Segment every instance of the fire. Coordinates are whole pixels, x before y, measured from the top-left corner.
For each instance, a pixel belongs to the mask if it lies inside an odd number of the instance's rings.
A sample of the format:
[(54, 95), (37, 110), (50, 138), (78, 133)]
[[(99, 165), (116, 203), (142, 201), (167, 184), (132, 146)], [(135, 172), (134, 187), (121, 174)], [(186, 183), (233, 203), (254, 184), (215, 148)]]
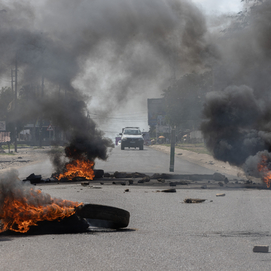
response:
[(260, 163), (258, 164), (258, 168), (257, 166), (259, 172), (261, 172), (263, 181), (265, 182), (268, 188), (270, 187), (271, 179), (271, 171), (268, 166), (269, 160), (268, 162), (268, 157), (264, 155), (261, 156), (262, 159)]
[[(51, 198), (48, 194), (44, 194), (39, 190), (35, 190), (31, 188), (29, 192), (27, 197), (22, 197), (14, 198), (14, 195), (6, 196), (0, 211), (1, 227), (0, 232), (11, 230), (17, 232), (25, 233), (29, 230), (30, 226), (37, 226), (37, 222), (46, 220), (51, 221), (58, 219), (60, 220), (66, 217), (68, 217), (74, 214), (77, 207), (83, 204), (66, 200)], [(23, 193), (23, 191), (19, 191), (19, 195)]]
[(59, 180), (62, 178), (66, 178), (70, 180), (71, 180), (75, 177), (83, 177), (89, 180), (92, 180), (94, 177), (94, 173), (93, 169), (94, 163), (95, 162), (84, 159), (77, 159), (66, 165), (66, 172), (62, 174), (61, 174), (56, 178)]

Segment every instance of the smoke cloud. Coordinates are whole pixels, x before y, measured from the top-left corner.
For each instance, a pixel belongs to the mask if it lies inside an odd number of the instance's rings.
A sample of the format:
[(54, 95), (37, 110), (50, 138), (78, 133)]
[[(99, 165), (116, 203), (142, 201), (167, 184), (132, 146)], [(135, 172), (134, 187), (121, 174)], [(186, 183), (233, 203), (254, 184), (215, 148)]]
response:
[[(69, 132), (70, 147), (76, 147), (79, 153), (91, 159), (107, 159), (107, 149), (113, 146), (111, 141), (103, 137), (103, 132), (98, 130), (95, 122), (87, 117), (87, 107), (92, 95), (102, 97), (101, 104), (94, 106), (102, 111), (105, 117), (127, 99), (131, 94), (135, 97), (144, 93), (150, 88), (162, 90), (173, 74), (180, 75), (186, 72), (201, 71), (210, 68), (212, 62), (219, 55), (209, 38), (204, 16), (190, 1), (182, 0), (115, 0), (87, 1), (61, 0), (57, 1), (49, 0), (35, 2), (27, 1), (10, 1), (6, 4), (2, 3), (0, 7), (0, 53), (2, 57), (0, 68), (0, 77), (10, 76), (10, 70), (17, 62), (19, 78), (18, 86), (29, 85), (37, 89), (42, 94), (37, 98), (33, 94), (14, 117), (21, 119), (31, 116), (39, 116), (44, 119), (49, 119), (64, 131)], [(52, 158), (57, 169), (62, 163), (59, 155)]]
[(201, 127), (207, 146), (215, 158), (243, 168), (247, 174), (256, 177), (261, 177), (258, 168), (258, 164), (261, 160), (263, 155), (270, 160), (271, 142), (271, 128), (270, 91), (271, 45), (270, 41), (271, 25), (270, 10), (271, 12), (271, 1), (266, 1), (260, 6), (254, 7), (248, 15), (241, 20), (234, 22), (228, 29), (217, 41), (218, 50), (221, 57), (219, 64), (213, 67), (214, 81), (214, 91), (207, 94), (206, 101), (203, 112), (203, 116), (204, 120)]

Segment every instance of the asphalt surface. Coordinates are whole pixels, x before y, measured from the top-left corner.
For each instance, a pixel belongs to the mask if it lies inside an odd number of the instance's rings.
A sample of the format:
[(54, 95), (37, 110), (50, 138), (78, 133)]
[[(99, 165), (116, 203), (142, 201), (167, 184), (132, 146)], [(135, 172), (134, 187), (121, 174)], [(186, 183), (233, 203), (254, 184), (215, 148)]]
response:
[[(143, 150), (131, 148), (132, 149), (126, 148), (125, 150), (121, 150), (120, 146), (116, 146), (109, 154), (109, 158), (105, 161), (97, 159), (95, 162), (95, 169), (102, 169), (106, 172), (112, 173), (116, 171), (123, 172), (140, 172), (149, 174), (158, 173), (169, 173), (170, 161), (169, 155), (163, 152), (145, 146)], [(180, 156), (179, 157), (176, 151), (174, 167), (174, 173), (187, 174), (212, 174), (215, 172), (221, 172), (216, 166), (207, 168), (192, 161), (187, 161), (184, 157)], [(18, 168), (20, 178), (22, 179), (33, 173), (39, 175), (41, 175), (45, 178), (49, 178), (54, 171), (49, 158), (44, 153), (44, 160), (40, 162), (23, 165)]]
[[(81, 202), (107, 205), (125, 209), (131, 213), (129, 227), (119, 231), (106, 229), (90, 227), (88, 232), (74, 234), (40, 234), (32, 235), (24, 234), (16, 235), (8, 233), (0, 234), (0, 270), (132, 270), (270, 270), (271, 253), (253, 253), (253, 247), (257, 245), (271, 245), (270, 227), (271, 223), (270, 208), (271, 203), (270, 190), (252, 189), (232, 189), (223, 187), (212, 189), (189, 189), (177, 185), (175, 193), (164, 193), (160, 191), (171, 187), (166, 184), (153, 186), (149, 185), (114, 185), (110, 183), (101, 184), (101, 181), (96, 181), (87, 186), (83, 186), (79, 183), (63, 184), (37, 184), (36, 187), (54, 197)], [(134, 156), (142, 155), (140, 151), (130, 151), (125, 151), (130, 158), (121, 160), (113, 159), (116, 164), (123, 165), (126, 169)], [(155, 157), (161, 155), (155, 151), (145, 150), (149, 161), (157, 161)], [(194, 198), (205, 199), (204, 203), (188, 204), (183, 202), (187, 198)], [(134, 171), (142, 171), (145, 167), (145, 162), (142, 161)], [(110, 165), (110, 158), (107, 170), (113, 169), (123, 171), (123, 167), (117, 168)], [(194, 173), (193, 166), (188, 165), (184, 170)], [(224, 197), (217, 197), (217, 193), (225, 193)], [(145, 169), (149, 171), (151, 162)], [(157, 169), (155, 164), (151, 171)], [(161, 172), (168, 167), (165, 165)]]
[[(139, 149), (130, 148), (125, 148), (125, 150), (121, 150), (119, 146), (115, 147), (107, 160), (108, 161), (97, 160), (95, 167), (103, 169), (106, 172), (124, 171), (131, 172), (140, 172), (152, 174), (153, 173), (169, 173), (170, 163), (170, 155), (152, 148), (144, 146), (144, 150), (140, 151)], [(177, 155), (182, 151), (176, 151), (174, 162), (174, 173), (187, 174), (212, 174), (219, 171), (216, 167), (209, 168), (199, 165), (195, 162), (186, 160), (185, 157)]]

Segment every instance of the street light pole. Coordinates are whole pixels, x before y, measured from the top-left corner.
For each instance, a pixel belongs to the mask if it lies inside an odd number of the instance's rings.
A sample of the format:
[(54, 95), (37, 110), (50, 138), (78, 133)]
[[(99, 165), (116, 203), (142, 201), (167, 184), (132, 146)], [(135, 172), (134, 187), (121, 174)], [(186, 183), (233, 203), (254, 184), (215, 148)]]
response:
[[(14, 106), (15, 114), (17, 115), (17, 55), (16, 53), (15, 64), (15, 87), (14, 102)], [(17, 152), (17, 122), (16, 118), (17, 116), (15, 118), (15, 134), (14, 147), (14, 151)]]
[(170, 172), (174, 172), (174, 166), (175, 150), (175, 143), (176, 139), (175, 132), (175, 127), (173, 127), (171, 131), (171, 142), (170, 157), (170, 165), (169, 170)]

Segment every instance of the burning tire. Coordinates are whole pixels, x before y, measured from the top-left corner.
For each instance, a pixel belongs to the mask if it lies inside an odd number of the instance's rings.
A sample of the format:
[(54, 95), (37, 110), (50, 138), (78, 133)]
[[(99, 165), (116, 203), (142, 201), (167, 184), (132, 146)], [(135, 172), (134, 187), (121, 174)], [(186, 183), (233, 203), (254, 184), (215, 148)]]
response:
[(76, 212), (76, 214), (80, 217), (87, 219), (87, 220), (92, 226), (99, 227), (115, 229), (124, 228), (128, 226), (130, 217), (130, 213), (128, 211), (118, 208), (109, 206), (93, 204), (86, 204), (82, 206), (79, 206)]

